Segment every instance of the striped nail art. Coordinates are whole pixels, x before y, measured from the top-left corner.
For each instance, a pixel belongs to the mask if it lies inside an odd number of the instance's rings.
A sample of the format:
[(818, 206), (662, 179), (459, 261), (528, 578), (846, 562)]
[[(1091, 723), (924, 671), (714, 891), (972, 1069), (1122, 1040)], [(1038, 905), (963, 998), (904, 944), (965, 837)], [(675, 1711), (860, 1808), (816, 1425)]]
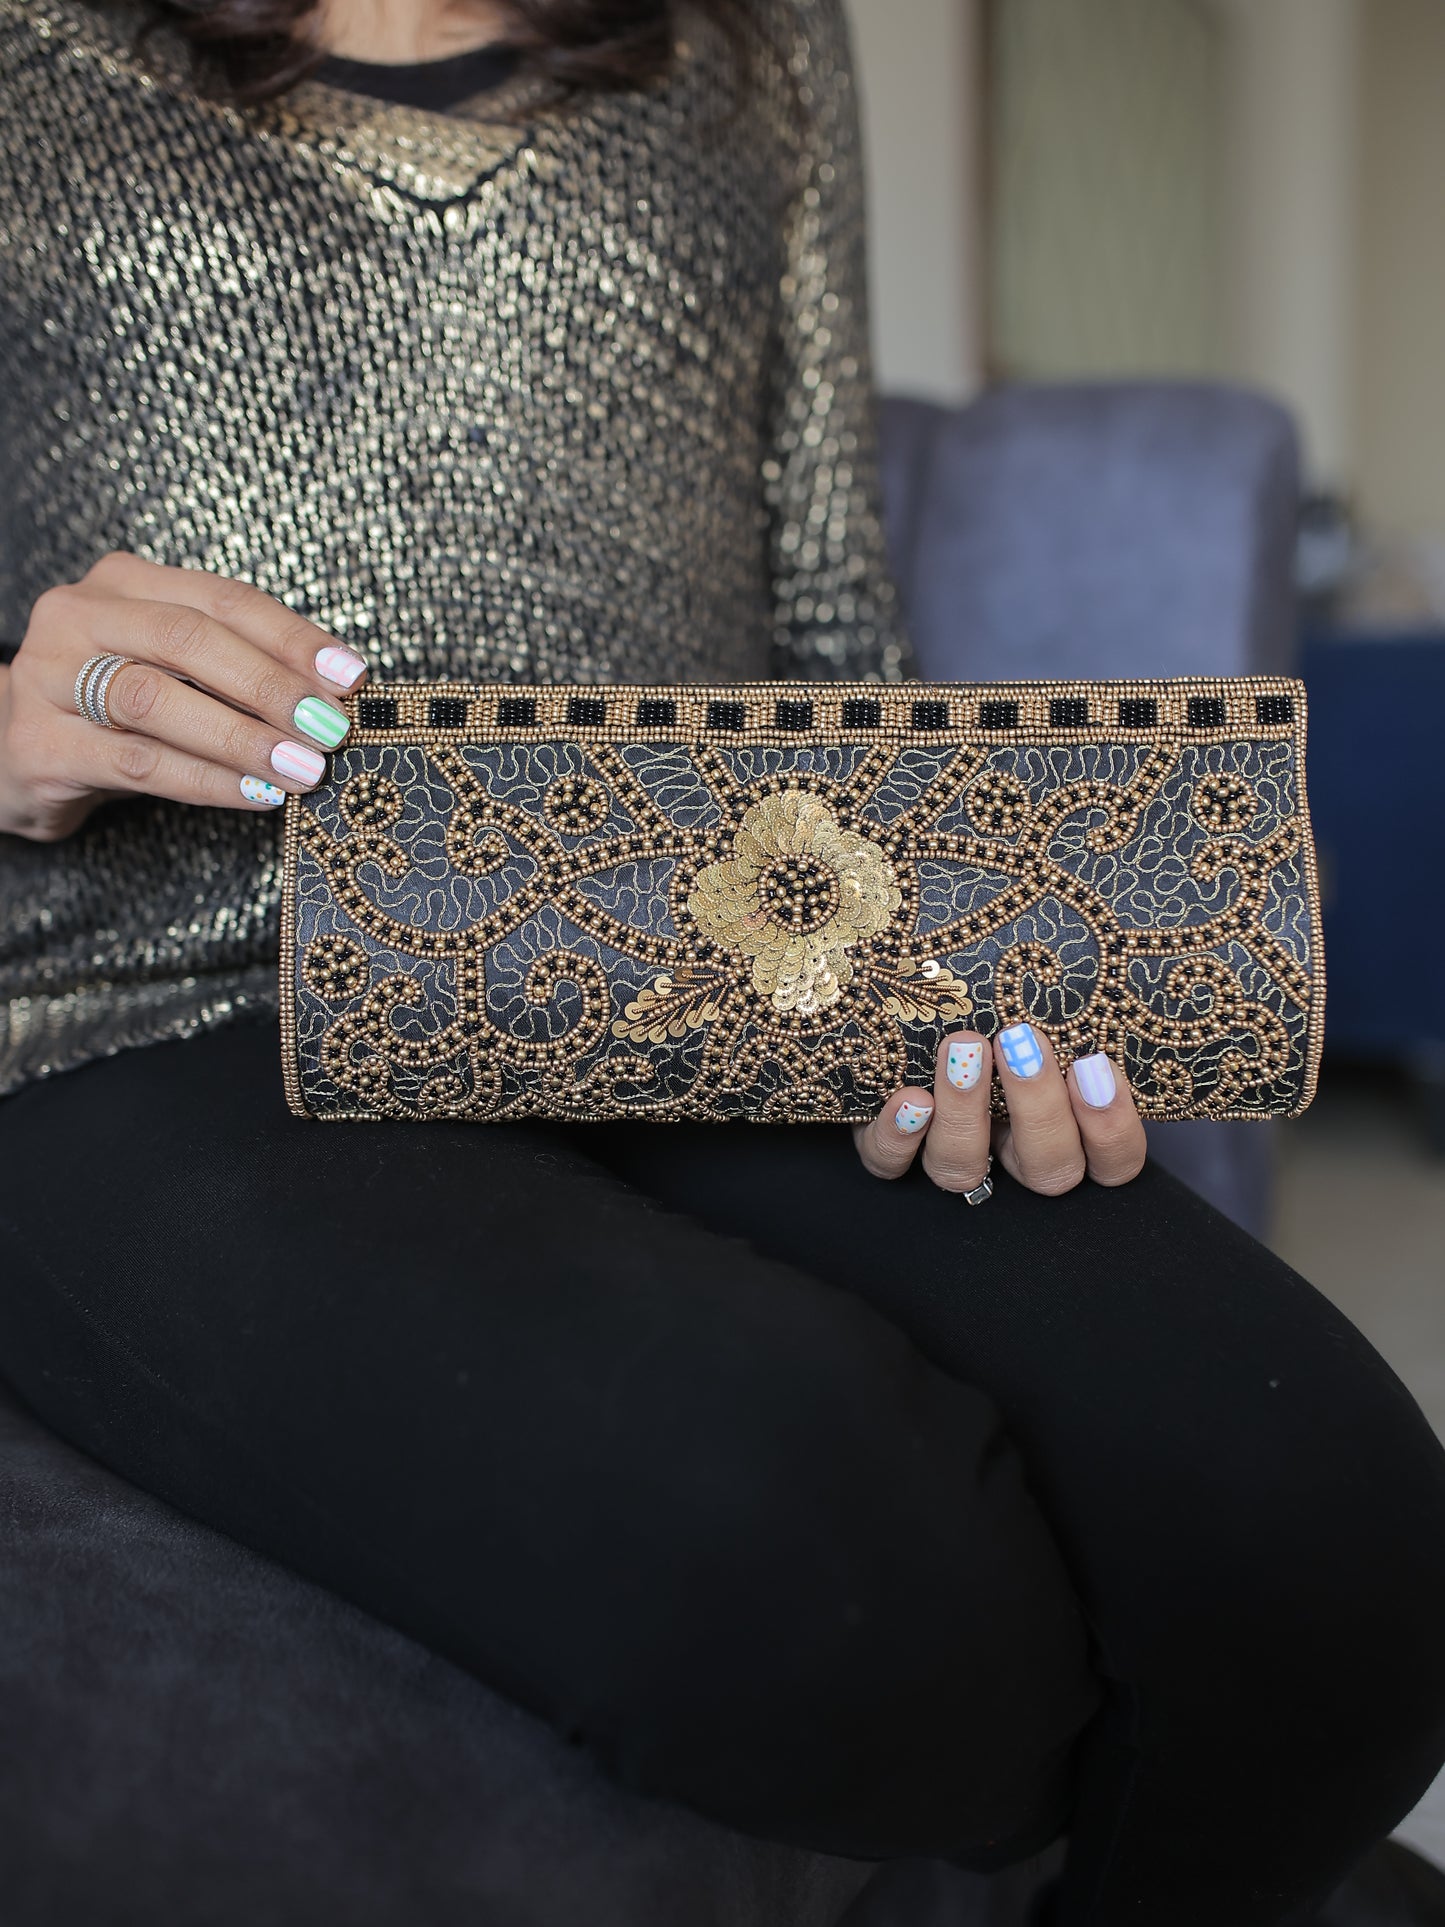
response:
[(1096, 1053), (1075, 1061), (1073, 1068), (1078, 1089), (1085, 1102), (1093, 1108), (1105, 1108), (1112, 1102), (1116, 1092), (1116, 1080), (1112, 1066), (1106, 1054)]
[(917, 1133), (927, 1124), (933, 1113), (933, 1106), (903, 1102), (895, 1115), (895, 1122), (898, 1129), (907, 1134)]
[(297, 728), (327, 749), (334, 749), (343, 739), (350, 729), (348, 718), (339, 710), (319, 697), (307, 696), (300, 701), (293, 712), (293, 722)]
[(248, 775), (240, 778), (240, 792), (247, 801), (275, 808), (285, 803), (285, 792), (278, 787), (266, 781)]
[(1026, 1079), (1036, 1076), (1044, 1067), (1044, 1057), (1035, 1031), (1029, 1023), (1023, 1022), (1008, 1027), (998, 1037), (998, 1047), (1009, 1070), (1019, 1077)]
[(982, 1075), (983, 1049), (980, 1042), (963, 1040), (953, 1040), (949, 1043), (946, 1060), (946, 1072), (949, 1082), (960, 1090), (968, 1090), (977, 1086)]
[(274, 749), (271, 756), (272, 767), (280, 774), (294, 781), (310, 786), (319, 783), (325, 772), (325, 759), (316, 750), (288, 741), (281, 741)]
[(321, 677), (343, 689), (349, 689), (360, 679), (366, 668), (365, 660), (353, 651), (339, 645), (330, 645), (317, 652), (314, 662), (315, 670)]

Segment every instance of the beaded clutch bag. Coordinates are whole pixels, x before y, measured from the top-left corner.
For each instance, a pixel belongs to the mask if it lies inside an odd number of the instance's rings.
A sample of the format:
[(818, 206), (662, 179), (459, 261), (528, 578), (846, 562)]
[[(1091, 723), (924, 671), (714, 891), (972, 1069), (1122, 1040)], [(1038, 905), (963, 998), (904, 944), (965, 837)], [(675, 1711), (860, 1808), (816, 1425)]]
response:
[(1304, 689), (1291, 679), (874, 686), (797, 684), (654, 688), (448, 685), (373, 687), (346, 702), (354, 725), (321, 787), (286, 804), (281, 991), (285, 1085), (292, 1110), (314, 1118), (868, 1119), (900, 1084), (930, 1084), (941, 1033), (1029, 1020), (1049, 1033), (1062, 1061), (1101, 1049), (1124, 1064), (1146, 1118), (1296, 1115), (1313, 1096), (1324, 1020), (1317, 877), (1304, 786)]

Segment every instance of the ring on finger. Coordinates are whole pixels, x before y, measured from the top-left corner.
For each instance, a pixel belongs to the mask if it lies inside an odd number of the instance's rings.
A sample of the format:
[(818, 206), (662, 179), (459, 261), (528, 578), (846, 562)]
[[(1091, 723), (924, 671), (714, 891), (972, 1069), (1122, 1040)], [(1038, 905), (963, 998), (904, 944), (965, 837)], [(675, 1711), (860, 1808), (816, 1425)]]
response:
[(76, 679), (75, 705), (79, 714), (99, 727), (114, 729), (120, 727), (110, 717), (107, 706), (107, 696), (112, 681), (120, 668), (135, 660), (122, 654), (106, 653), (89, 659)]
[(85, 689), (93, 674), (108, 659), (105, 653), (99, 653), (91, 656), (84, 662), (77, 676), (74, 688), (74, 705), (78, 713), (83, 717), (88, 717), (85, 705)]
[(990, 1174), (994, 1157), (990, 1151), (984, 1175), (979, 1184), (972, 1189), (962, 1194), (964, 1201), (971, 1206), (979, 1205), (992, 1197), (994, 1188), (992, 1179)]
[(108, 692), (119, 669), (134, 659), (121, 655), (113, 655), (108, 657), (102, 666), (95, 673), (87, 689), (86, 698), (91, 720), (107, 730), (120, 727), (110, 716), (107, 705)]

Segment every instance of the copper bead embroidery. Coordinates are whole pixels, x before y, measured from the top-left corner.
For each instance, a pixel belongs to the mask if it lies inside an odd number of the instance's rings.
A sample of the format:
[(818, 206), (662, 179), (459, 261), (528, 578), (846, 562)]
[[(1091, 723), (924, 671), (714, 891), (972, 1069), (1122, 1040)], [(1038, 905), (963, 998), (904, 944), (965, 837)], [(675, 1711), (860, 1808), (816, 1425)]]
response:
[(287, 805), (282, 991), (288, 1097), (297, 1111), (318, 1117), (867, 1118), (903, 1083), (930, 1084), (945, 1031), (1033, 1026), (1049, 1035), (1062, 1065), (1101, 1052), (1125, 1066), (1145, 1116), (1262, 1117), (1301, 1110), (1312, 1094), (1324, 1019), (1315, 868), (1302, 780), (1303, 691), (1283, 678), (1234, 681), (874, 690), (777, 685), (596, 690), (582, 720), (568, 690), (446, 685), (443, 712), (434, 688), (375, 691), (386, 724), (359, 727), (334, 759), (331, 782)]

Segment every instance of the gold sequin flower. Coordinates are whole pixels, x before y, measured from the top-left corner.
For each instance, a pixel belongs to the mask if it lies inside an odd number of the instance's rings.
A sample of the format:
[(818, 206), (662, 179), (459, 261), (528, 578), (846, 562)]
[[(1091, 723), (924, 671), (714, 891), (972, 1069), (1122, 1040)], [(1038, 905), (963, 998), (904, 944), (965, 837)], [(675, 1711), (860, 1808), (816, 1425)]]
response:
[(903, 900), (890, 861), (876, 842), (844, 828), (820, 797), (804, 791), (784, 791), (766, 796), (748, 809), (734, 838), (732, 859), (703, 868), (687, 900), (689, 912), (705, 936), (737, 949), (752, 960), (753, 987), (778, 1009), (808, 1015), (836, 1002), (854, 974), (847, 950), (882, 933)]

